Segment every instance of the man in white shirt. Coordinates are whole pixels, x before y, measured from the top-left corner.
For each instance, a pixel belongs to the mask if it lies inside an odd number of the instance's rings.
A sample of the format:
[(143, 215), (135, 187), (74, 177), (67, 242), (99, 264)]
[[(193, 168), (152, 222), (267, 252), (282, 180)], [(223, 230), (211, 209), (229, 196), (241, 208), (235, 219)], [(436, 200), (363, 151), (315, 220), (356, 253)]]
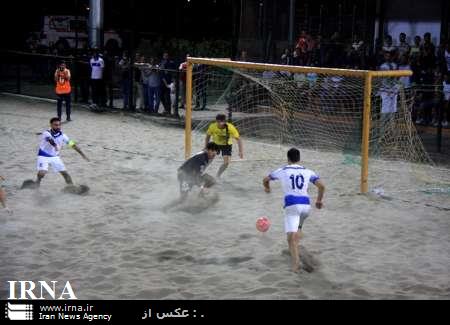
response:
[[(384, 78), (382, 81), (382, 85), (380, 89), (380, 94), (382, 102), (382, 106), (381, 111), (382, 114), (391, 114), (397, 112), (397, 103), (398, 91), (395, 78)], [(397, 64), (393, 60), (394, 52), (385, 52), (384, 56), (385, 62), (380, 66), (379, 70), (384, 71), (398, 70)]]
[(325, 189), (325, 187), (315, 172), (304, 167), (298, 164), (300, 161), (300, 151), (295, 148), (291, 148), (287, 153), (288, 165), (271, 172), (268, 176), (263, 179), (263, 183), (266, 193), (270, 193), (270, 181), (279, 180), (281, 181), (284, 194), (284, 203), (285, 219), (284, 217), (285, 230), (292, 260), (292, 270), (298, 273), (300, 264), (298, 245), (304, 220), (308, 217), (311, 209), (310, 202), (310, 198), (308, 194), (308, 184), (312, 182), (318, 189), (318, 194), (315, 205), (317, 209), (321, 209), (323, 205), (322, 201)]
[(447, 43), (446, 49), (444, 53), (444, 56), (447, 69), (447, 74), (449, 74), (450, 72), (450, 42), (448, 45)]
[(410, 51), (410, 46), (406, 41), (406, 34), (404, 33), (400, 33), (399, 38), (399, 43), (397, 48), (399, 57), (401, 57), (405, 55), (408, 55)]
[(99, 54), (98, 50), (94, 49), (92, 58), (90, 59), (91, 75), (92, 99), (94, 103), (100, 106), (104, 103), (105, 95), (105, 87), (103, 79), (103, 72), (105, 65), (103, 58)]
[(58, 117), (54, 117), (50, 121), (51, 128), (42, 133), (39, 148), (37, 163), (37, 169), (38, 171), (36, 184), (39, 188), (42, 179), (43, 179), (48, 171), (48, 166), (51, 165), (54, 171), (60, 173), (64, 178), (68, 185), (72, 185), (73, 183), (71, 178), (67, 171), (63, 162), (59, 156), (61, 150), (64, 145), (67, 145), (77, 151), (86, 161), (90, 161), (72, 139), (71, 141), (61, 130), (61, 121)]

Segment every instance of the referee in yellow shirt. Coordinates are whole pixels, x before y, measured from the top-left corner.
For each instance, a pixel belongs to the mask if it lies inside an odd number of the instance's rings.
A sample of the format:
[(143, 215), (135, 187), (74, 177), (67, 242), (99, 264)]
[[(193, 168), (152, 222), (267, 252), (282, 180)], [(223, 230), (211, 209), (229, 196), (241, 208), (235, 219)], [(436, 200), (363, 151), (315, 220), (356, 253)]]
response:
[(228, 122), (226, 122), (226, 118), (225, 114), (218, 114), (216, 117), (216, 121), (210, 124), (207, 131), (205, 142), (205, 149), (212, 136), (212, 142), (216, 144), (219, 150), (222, 154), (224, 161), (217, 173), (217, 178), (219, 178), (228, 166), (231, 160), (232, 150), (233, 138), (237, 140), (238, 144), (239, 152), (239, 156), (242, 160), (243, 156), (243, 145), (238, 131), (234, 125)]

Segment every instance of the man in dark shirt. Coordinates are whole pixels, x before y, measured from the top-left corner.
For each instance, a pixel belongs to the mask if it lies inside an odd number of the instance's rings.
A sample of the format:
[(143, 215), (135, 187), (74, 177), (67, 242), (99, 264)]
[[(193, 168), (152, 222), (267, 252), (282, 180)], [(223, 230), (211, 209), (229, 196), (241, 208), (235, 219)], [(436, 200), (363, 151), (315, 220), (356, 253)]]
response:
[(180, 203), (186, 199), (188, 194), (193, 187), (194, 186), (200, 186), (202, 195), (203, 189), (212, 187), (215, 183), (215, 181), (213, 177), (205, 173), (206, 169), (215, 157), (218, 150), (217, 144), (210, 142), (207, 146), (205, 150), (195, 155), (187, 160), (183, 164), (178, 170), (178, 179), (180, 183)]

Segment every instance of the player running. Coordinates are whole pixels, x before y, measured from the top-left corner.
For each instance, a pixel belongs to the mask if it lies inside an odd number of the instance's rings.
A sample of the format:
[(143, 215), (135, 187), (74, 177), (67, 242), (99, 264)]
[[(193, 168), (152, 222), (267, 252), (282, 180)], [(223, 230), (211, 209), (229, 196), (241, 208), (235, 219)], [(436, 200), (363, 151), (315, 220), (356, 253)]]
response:
[(212, 140), (218, 147), (220, 153), (221, 151), (224, 161), (217, 173), (217, 178), (219, 178), (228, 166), (231, 160), (232, 150), (233, 138), (237, 140), (238, 144), (239, 152), (239, 157), (243, 160), (243, 144), (238, 131), (234, 125), (226, 121), (226, 116), (223, 114), (218, 114), (216, 117), (216, 122), (211, 123), (207, 130), (207, 134), (205, 140), (205, 149), (212, 136)]
[(322, 201), (325, 189), (325, 187), (315, 172), (304, 167), (298, 164), (300, 161), (300, 151), (295, 148), (291, 148), (287, 153), (288, 165), (280, 168), (272, 172), (268, 176), (263, 179), (263, 183), (265, 192), (270, 193), (270, 181), (277, 180), (281, 181), (284, 194), (284, 206), (285, 216), (284, 220), (288, 243), (292, 261), (292, 270), (298, 273), (300, 264), (298, 247), (302, 226), (304, 221), (309, 215), (311, 209), (309, 196), (307, 191), (309, 182), (315, 185), (318, 189), (318, 194), (315, 205), (320, 210), (323, 206)]
[(38, 155), (37, 164), (37, 168), (38, 172), (37, 177), (36, 186), (39, 187), (42, 180), (48, 171), (48, 166), (51, 165), (54, 171), (60, 173), (64, 178), (68, 186), (73, 184), (71, 177), (66, 170), (65, 166), (59, 155), (61, 150), (64, 145), (67, 145), (77, 151), (86, 161), (90, 161), (72, 139), (71, 141), (61, 130), (61, 121), (59, 117), (55, 117), (50, 120), (50, 129), (43, 132), (41, 138)]

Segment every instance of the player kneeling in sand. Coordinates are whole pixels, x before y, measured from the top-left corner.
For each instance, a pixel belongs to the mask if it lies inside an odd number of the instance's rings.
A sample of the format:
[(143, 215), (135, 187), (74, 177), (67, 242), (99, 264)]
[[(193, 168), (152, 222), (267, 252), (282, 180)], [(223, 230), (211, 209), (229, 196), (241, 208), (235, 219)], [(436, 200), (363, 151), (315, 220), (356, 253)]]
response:
[(199, 186), (201, 189), (200, 195), (204, 194), (204, 188), (210, 188), (216, 183), (214, 178), (205, 172), (206, 169), (214, 159), (219, 149), (215, 143), (211, 142), (207, 144), (206, 149), (185, 161), (182, 166), (178, 170), (178, 178), (180, 185), (180, 202), (185, 201), (193, 186)]
[(36, 186), (39, 187), (41, 182), (48, 170), (48, 166), (51, 165), (54, 171), (59, 172), (64, 178), (67, 185), (73, 185), (72, 179), (66, 170), (65, 166), (59, 155), (61, 150), (64, 145), (67, 145), (77, 151), (86, 161), (90, 161), (72, 139), (71, 141), (61, 130), (61, 119), (55, 117), (50, 120), (51, 129), (42, 132), (37, 162), (37, 168), (38, 172), (37, 177)]
[(218, 149), (217, 145), (214, 143), (207, 143), (206, 149), (186, 160), (178, 170), (178, 179), (180, 186), (180, 197), (167, 205), (163, 209), (164, 212), (175, 208), (186, 201), (189, 193), (195, 185), (201, 187), (200, 196), (204, 196), (205, 188), (210, 188), (216, 183), (213, 177), (205, 173), (206, 169), (216, 156)]
[(310, 203), (310, 199), (307, 191), (309, 182), (318, 187), (318, 196), (316, 202), (316, 208), (321, 209), (323, 206), (322, 199), (324, 194), (325, 188), (316, 173), (298, 164), (300, 161), (300, 150), (293, 148), (287, 152), (288, 164), (272, 172), (268, 176), (263, 179), (263, 184), (266, 192), (270, 194), (270, 181), (277, 180), (281, 181), (284, 193), (285, 227), (285, 231), (287, 234), (287, 239), (292, 260), (292, 269), (295, 273), (299, 271), (300, 263), (299, 250), (298, 246), (302, 227), (304, 221), (308, 216), (311, 208)]

